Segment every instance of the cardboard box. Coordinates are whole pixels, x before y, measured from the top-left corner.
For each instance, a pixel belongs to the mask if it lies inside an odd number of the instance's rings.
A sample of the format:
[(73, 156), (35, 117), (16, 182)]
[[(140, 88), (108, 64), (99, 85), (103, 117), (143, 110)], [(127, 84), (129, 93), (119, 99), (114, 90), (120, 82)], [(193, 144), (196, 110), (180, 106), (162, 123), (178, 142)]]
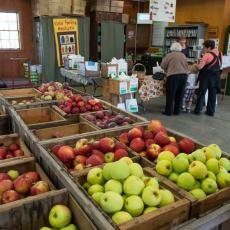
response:
[(122, 81), (118, 80), (110, 79), (109, 80), (110, 93), (118, 95), (123, 95), (129, 93), (130, 85), (130, 81)]
[(82, 62), (78, 63), (78, 73), (83, 76), (98, 76), (100, 75), (99, 66), (97, 62), (85, 61), (87, 62)]
[(117, 76), (118, 74), (118, 65), (116, 64), (112, 64), (102, 63), (101, 66), (101, 76), (107, 78), (112, 76), (110, 75), (114, 75), (113, 74)]

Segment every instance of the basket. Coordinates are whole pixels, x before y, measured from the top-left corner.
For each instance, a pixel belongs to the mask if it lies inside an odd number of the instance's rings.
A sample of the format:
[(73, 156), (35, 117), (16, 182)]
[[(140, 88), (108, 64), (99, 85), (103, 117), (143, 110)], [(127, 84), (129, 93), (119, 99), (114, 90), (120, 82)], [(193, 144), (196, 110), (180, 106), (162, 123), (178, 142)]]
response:
[(132, 74), (137, 74), (138, 79), (140, 80), (144, 80), (144, 78), (146, 74), (146, 68), (143, 64), (139, 63), (138, 63), (134, 65), (132, 69)]

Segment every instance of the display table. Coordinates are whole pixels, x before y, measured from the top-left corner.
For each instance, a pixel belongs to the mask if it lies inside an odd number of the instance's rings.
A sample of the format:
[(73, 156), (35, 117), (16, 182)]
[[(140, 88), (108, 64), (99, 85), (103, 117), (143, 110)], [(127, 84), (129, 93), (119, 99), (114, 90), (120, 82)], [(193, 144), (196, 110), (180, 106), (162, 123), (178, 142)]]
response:
[(68, 78), (71, 82), (72, 81), (79, 83), (83, 86), (85, 93), (86, 91), (86, 87), (92, 85), (93, 87), (93, 96), (95, 96), (96, 91), (98, 87), (101, 87), (100, 82), (101, 84), (103, 80), (102, 79), (100, 76), (85, 76), (78, 74), (77, 70), (68, 70), (64, 68), (61, 68), (60, 71), (61, 75), (65, 78), (65, 82)]

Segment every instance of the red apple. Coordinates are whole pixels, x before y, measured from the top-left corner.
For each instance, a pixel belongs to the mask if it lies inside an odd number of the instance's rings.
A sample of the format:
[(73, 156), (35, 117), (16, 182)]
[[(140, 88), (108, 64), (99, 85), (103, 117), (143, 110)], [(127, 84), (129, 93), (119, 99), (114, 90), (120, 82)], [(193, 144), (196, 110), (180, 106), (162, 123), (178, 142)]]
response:
[(167, 134), (163, 132), (158, 132), (155, 137), (154, 140), (154, 142), (162, 147), (170, 143), (170, 142), (169, 138)]
[(31, 172), (27, 172), (21, 175), (25, 175), (23, 176), (28, 179), (33, 183), (37, 182), (38, 181), (40, 177), (38, 173), (35, 171), (29, 171)]
[(115, 150), (114, 148), (115, 151), (119, 149), (123, 149), (127, 150), (127, 146), (124, 144), (120, 142), (117, 142), (115, 145)]
[(124, 157), (128, 157), (128, 153), (127, 150), (123, 149), (119, 149), (115, 151), (114, 156), (114, 160), (116, 161)]
[(125, 133), (120, 134), (119, 138), (118, 138), (120, 142), (126, 145), (130, 144), (129, 143), (128, 133), (127, 132), (123, 132)]
[(80, 109), (77, 107), (73, 107), (75, 108), (72, 108), (71, 112), (72, 114), (76, 114), (80, 113)]
[(3, 180), (10, 180), (10, 178), (8, 174), (6, 173), (0, 173), (0, 182)]
[(2, 204), (4, 204), (16, 201), (16, 200), (20, 200), (21, 199), (21, 195), (17, 192), (14, 190), (7, 190), (9, 191), (5, 191), (2, 195), (2, 199), (1, 200)]
[(151, 120), (148, 125), (148, 130), (152, 132), (156, 132), (154, 131), (160, 127), (162, 127), (162, 125), (160, 121), (158, 120)]
[(149, 139), (153, 139), (154, 137), (153, 133), (151, 131), (147, 131), (145, 130), (143, 134), (143, 139), (145, 140)]
[(13, 153), (15, 157), (19, 157), (24, 156), (24, 152), (22, 150), (18, 149), (19, 150), (15, 150)]
[(13, 183), (14, 185), (15, 190), (19, 193), (25, 194), (29, 192), (31, 185), (32, 187), (32, 182), (28, 177), (27, 179), (24, 175), (20, 175), (22, 176), (17, 177)]
[(77, 155), (74, 159), (73, 164), (74, 168), (77, 164), (80, 164), (78, 163), (85, 165), (87, 158), (87, 157), (82, 155)]
[(3, 146), (1, 146), (0, 149), (0, 160), (4, 159), (7, 153), (8, 149), (7, 147)]
[(175, 137), (171, 136), (169, 136), (170, 143), (176, 143), (177, 142)]
[(104, 163), (104, 161), (102, 161), (101, 157), (100, 157), (97, 155), (91, 155), (86, 161), (86, 166), (95, 166), (100, 165)]
[(10, 153), (6, 154), (5, 159), (15, 158), (14, 157), (14, 155), (12, 154), (8, 154)]
[(190, 139), (186, 138), (183, 138), (183, 139), (179, 141), (179, 145), (180, 151), (185, 153), (189, 154), (195, 150), (195, 146), (194, 142)]
[(35, 183), (30, 189), (30, 193), (32, 196), (44, 193), (49, 191), (49, 184), (45, 181), (39, 181)]
[(160, 146), (156, 144), (153, 144), (149, 145), (149, 146), (147, 150), (147, 157), (151, 160), (153, 160), (157, 158), (161, 151), (162, 150)]
[(148, 146), (155, 143), (153, 139), (148, 139), (146, 140), (145, 141), (145, 145), (147, 149), (148, 147)]
[(136, 138), (141, 138), (142, 136), (142, 130), (139, 128), (135, 128), (131, 129), (128, 133), (128, 137), (130, 141)]
[(95, 149), (99, 150), (100, 148), (100, 142), (98, 141), (93, 140), (91, 141), (90, 142), (90, 146), (92, 150)]
[(88, 110), (84, 107), (81, 107), (80, 109), (80, 113), (86, 113), (87, 111)]
[(134, 151), (138, 153), (139, 153), (145, 149), (145, 142), (140, 138), (136, 138), (132, 140), (130, 144), (130, 148)]
[(180, 151), (179, 150), (179, 149), (176, 144), (172, 143), (174, 144), (171, 144), (164, 146), (163, 151), (169, 151), (173, 153), (175, 154), (173, 155), (178, 155)]
[(58, 151), (62, 146), (63, 145), (56, 144), (58, 145), (54, 145), (51, 149), (52, 152), (56, 155), (57, 155)]
[(63, 162), (67, 162), (74, 159), (75, 155), (74, 153), (74, 149), (72, 147), (68, 146), (64, 146), (60, 147), (57, 153), (58, 158)]
[(114, 146), (115, 148), (115, 143), (113, 139), (108, 137), (106, 137), (101, 139), (100, 140), (100, 150), (105, 153), (109, 152), (113, 152)]
[(11, 180), (7, 179), (5, 180), (0, 181), (0, 195), (4, 192), (10, 190), (14, 189), (13, 188), (13, 182)]
[(91, 150), (91, 145), (89, 143), (88, 139), (84, 138), (79, 140), (76, 142), (76, 143), (75, 147), (78, 152), (78, 154), (83, 155), (87, 155)]
[(63, 110), (66, 114), (70, 114), (71, 112), (71, 106), (68, 106), (63, 109)]
[(104, 155), (101, 151), (97, 150), (92, 150), (92, 155), (96, 155), (100, 157), (103, 162), (104, 162)]
[(11, 144), (9, 148), (12, 152), (13, 151), (20, 149), (19, 148), (18, 144), (14, 143), (15, 144)]

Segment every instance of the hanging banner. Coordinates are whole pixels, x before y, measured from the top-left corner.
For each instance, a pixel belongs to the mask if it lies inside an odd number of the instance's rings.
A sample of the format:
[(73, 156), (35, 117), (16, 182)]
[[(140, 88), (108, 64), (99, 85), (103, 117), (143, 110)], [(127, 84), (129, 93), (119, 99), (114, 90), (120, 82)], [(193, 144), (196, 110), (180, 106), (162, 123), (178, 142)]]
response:
[(54, 33), (55, 35), (56, 49), (58, 66), (64, 66), (64, 60), (68, 55), (73, 54), (79, 54), (78, 30), (78, 21), (77, 19), (65, 18), (61, 18), (59, 19), (53, 19)]
[(150, 0), (149, 7), (150, 20), (156, 21), (169, 22), (175, 22), (176, 3), (176, 0)]

